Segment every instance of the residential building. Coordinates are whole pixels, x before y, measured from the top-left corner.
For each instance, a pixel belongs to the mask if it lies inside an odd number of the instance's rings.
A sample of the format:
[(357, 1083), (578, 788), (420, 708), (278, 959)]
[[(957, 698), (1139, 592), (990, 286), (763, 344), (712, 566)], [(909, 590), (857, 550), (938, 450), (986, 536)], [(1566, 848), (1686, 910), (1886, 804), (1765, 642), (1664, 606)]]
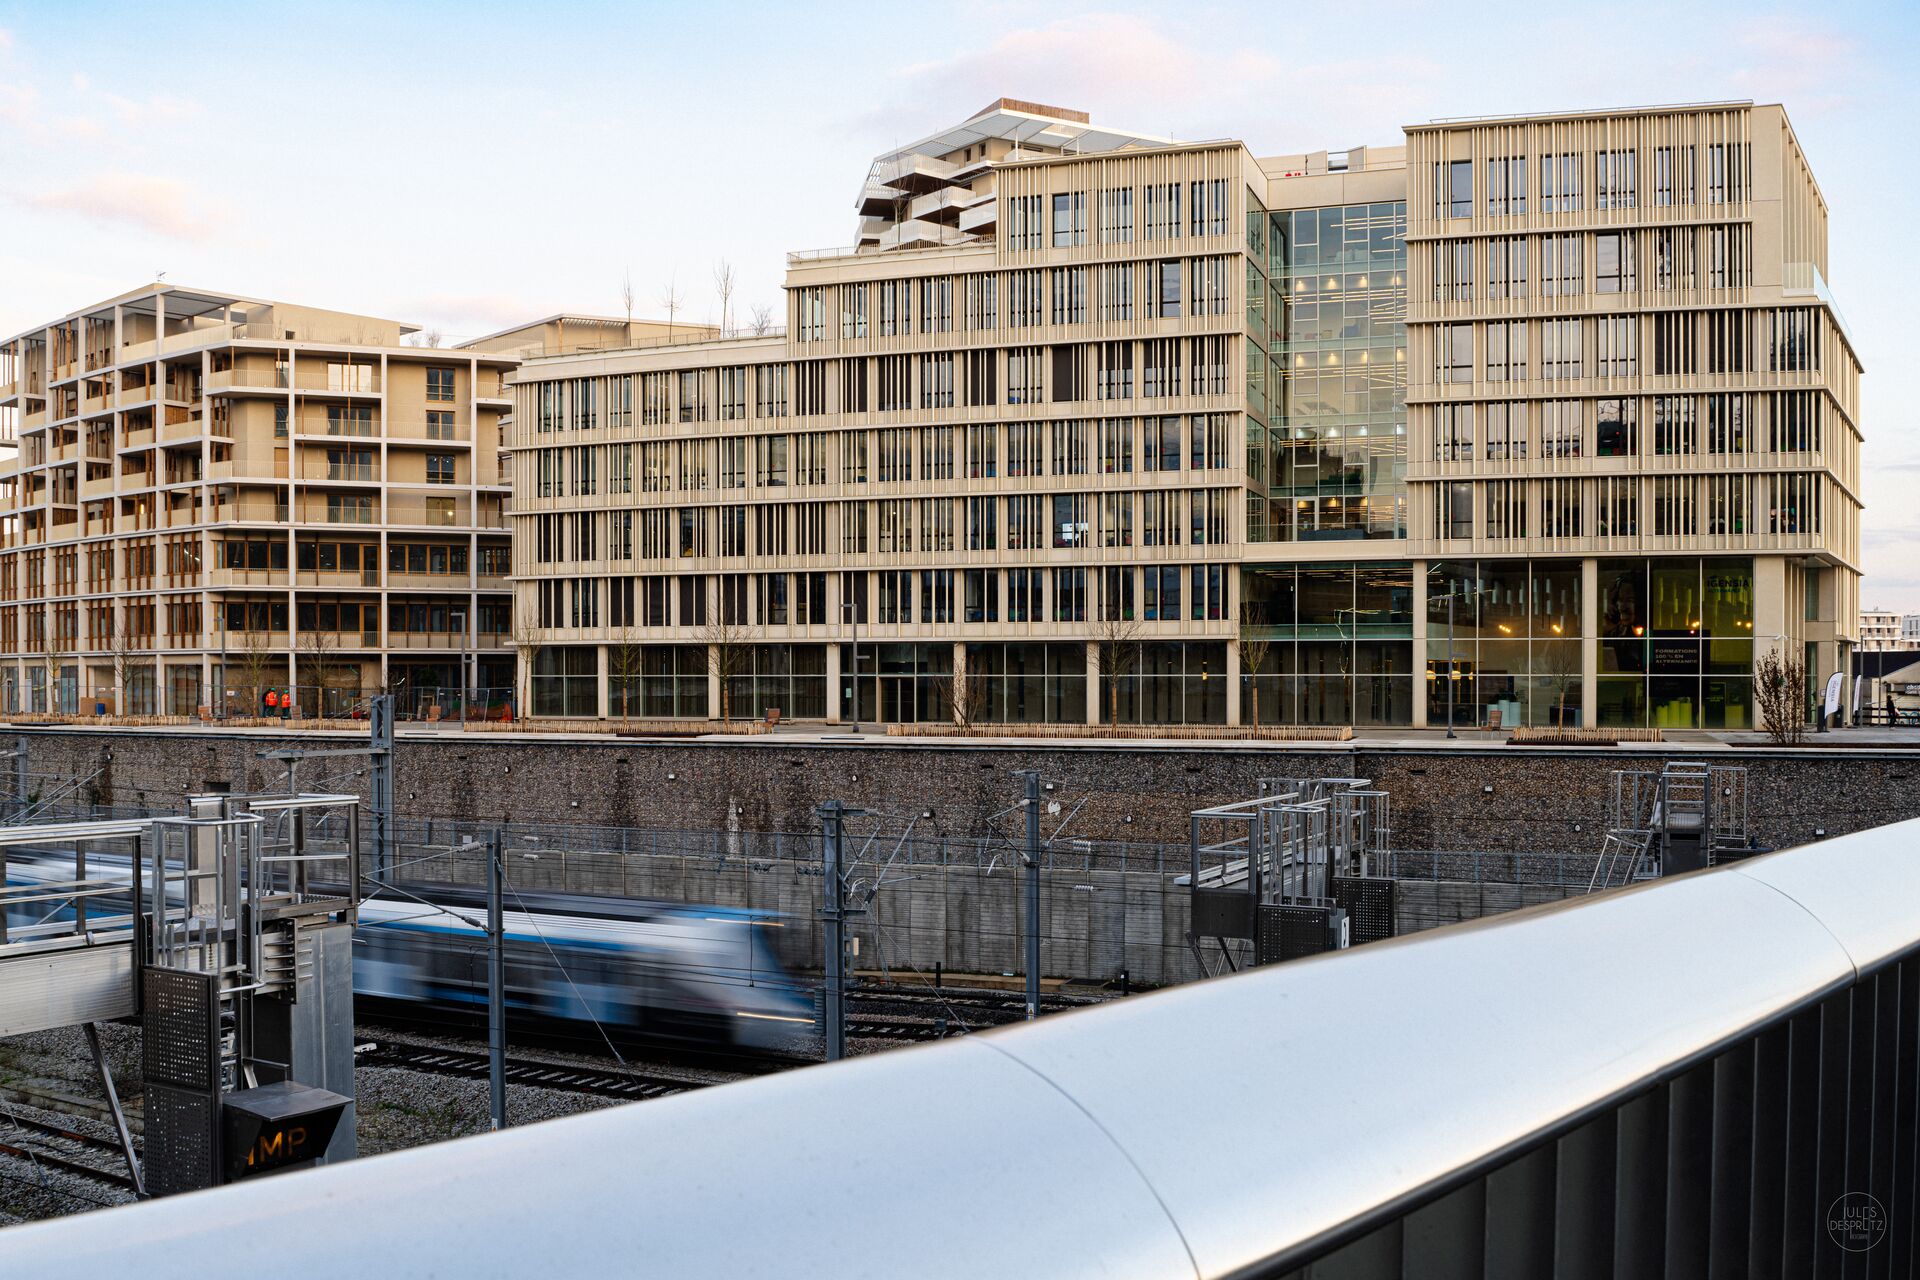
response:
[(1857, 636), (1859, 364), (1824, 281), (1827, 211), (1782, 109), (1741, 102), (1413, 125), (1401, 145), (1258, 159), (1240, 142), (1181, 143), (1092, 125), (1083, 113), (1002, 99), (960, 125), (879, 157), (860, 193), (855, 248), (788, 255), (786, 333), (530, 358), (517, 375), (513, 454), (516, 610), (541, 647), (533, 671), (534, 714), (823, 718), (1367, 724), (1750, 726), (1755, 648), (1786, 645), (1819, 677), (1846, 666)]
[(1908, 635), (1905, 624), (1908, 619), (1898, 613), (1876, 610), (1863, 610), (1860, 615), (1858, 649), (1863, 652), (1871, 652), (1920, 648), (1920, 615), (1907, 615), (1916, 624), (1913, 635)]
[(0, 700), (7, 709), (187, 714), (224, 704), (242, 714), (291, 691), (300, 708), (340, 712), (369, 692), (513, 684), (500, 424), (511, 405), (502, 385), (515, 357), (407, 344), (414, 327), (381, 319), (156, 283), (71, 313), (0, 342), (0, 572)]

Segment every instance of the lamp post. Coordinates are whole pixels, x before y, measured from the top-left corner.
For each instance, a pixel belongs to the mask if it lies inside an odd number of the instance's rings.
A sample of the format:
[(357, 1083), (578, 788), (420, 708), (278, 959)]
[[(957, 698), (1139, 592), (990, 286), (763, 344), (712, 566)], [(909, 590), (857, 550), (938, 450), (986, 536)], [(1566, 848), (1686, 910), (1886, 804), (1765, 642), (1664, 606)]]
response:
[(861, 732), (858, 715), (858, 670), (859, 664), (858, 631), (859, 615), (857, 605), (854, 601), (845, 601), (841, 607), (844, 620), (848, 622), (852, 630), (852, 659), (853, 669), (849, 691), (850, 732), (857, 733)]
[[(1447, 707), (1447, 739), (1458, 739), (1454, 727), (1455, 711), (1455, 684), (1457, 680), (1455, 649), (1455, 600), (1479, 593), (1456, 587), (1441, 597), (1447, 604), (1447, 660), (1448, 664)], [(1429, 576), (1442, 566), (1436, 565), (1428, 569)], [(1436, 599), (1429, 595), (1427, 602), (1429, 609)]]

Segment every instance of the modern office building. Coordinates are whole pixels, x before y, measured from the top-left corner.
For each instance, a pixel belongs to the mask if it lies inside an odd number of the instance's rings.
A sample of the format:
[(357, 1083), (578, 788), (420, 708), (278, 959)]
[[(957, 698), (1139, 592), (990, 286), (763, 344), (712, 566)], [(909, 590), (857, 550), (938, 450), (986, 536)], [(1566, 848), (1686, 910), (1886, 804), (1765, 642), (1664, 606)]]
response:
[(297, 687), (300, 707), (338, 711), (369, 691), (513, 684), (500, 424), (511, 405), (502, 384), (516, 358), (406, 344), (413, 327), (382, 319), (155, 284), (61, 317), (0, 342), (0, 499), (0, 699), (8, 710), (93, 710), (97, 704), (129, 713), (189, 714), (224, 703), (250, 711), (266, 686)]
[(1825, 284), (1827, 211), (1782, 109), (1745, 102), (1438, 122), (1408, 128), (1403, 145), (1261, 159), (1237, 141), (1186, 144), (1092, 125), (1084, 114), (1002, 99), (962, 124), (877, 158), (860, 192), (854, 248), (789, 254), (785, 333), (533, 358), (518, 372), (513, 439), (516, 612), (542, 646), (533, 664), (534, 714), (823, 718), (1366, 724), (1749, 726), (1756, 651), (1783, 646), (1810, 667), (1810, 685), (1846, 665), (1858, 628), (1859, 365)]

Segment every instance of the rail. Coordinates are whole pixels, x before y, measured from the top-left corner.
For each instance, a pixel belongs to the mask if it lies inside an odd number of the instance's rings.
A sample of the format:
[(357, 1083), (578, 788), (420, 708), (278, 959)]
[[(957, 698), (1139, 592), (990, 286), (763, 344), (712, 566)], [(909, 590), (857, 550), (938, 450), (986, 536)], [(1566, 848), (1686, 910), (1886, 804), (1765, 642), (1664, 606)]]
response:
[[(289, 1176), (0, 1232), (0, 1262), (8, 1274), (112, 1274), (138, 1264), (145, 1280), (203, 1276), (205, 1260), (243, 1238), (269, 1238), (284, 1256), (322, 1257), (336, 1274), (444, 1275), (452, 1240), (474, 1274), (595, 1274), (616, 1257), (649, 1274), (844, 1276), (862, 1267), (924, 1276), (1087, 1274), (1238, 1276), (1582, 1275), (1841, 1274), (1840, 1248), (1886, 1249), (1877, 1273), (1909, 1274), (1915, 1250), (1920, 934), (1920, 823), (1909, 822), (1648, 885), (1187, 986), (1031, 1024)], [(840, 1196), (795, 1196), (827, 1176)]]

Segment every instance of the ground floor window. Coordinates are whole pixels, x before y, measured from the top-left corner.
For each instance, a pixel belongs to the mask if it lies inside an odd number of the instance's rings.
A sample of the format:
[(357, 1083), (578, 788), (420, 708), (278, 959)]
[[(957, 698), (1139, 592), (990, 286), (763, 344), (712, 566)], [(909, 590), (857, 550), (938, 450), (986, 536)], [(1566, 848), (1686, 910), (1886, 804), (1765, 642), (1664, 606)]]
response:
[(1747, 557), (1637, 559), (1599, 562), (1599, 665), (1596, 682), (1598, 724), (1631, 727), (1746, 729), (1753, 728), (1752, 693), (1754, 590), (1753, 561)]
[(1086, 723), (1086, 647), (1084, 643), (1045, 644), (1045, 643), (968, 644), (966, 663), (966, 696), (972, 704), (972, 720), (987, 723)]
[(842, 645), (842, 717), (861, 720), (891, 723), (947, 722), (953, 718), (953, 645), (949, 643), (862, 643)]
[(1226, 647), (1224, 642), (1144, 642), (1102, 646), (1104, 717), (1124, 724), (1222, 724), (1226, 723), (1227, 683), (1225, 677)]
[(827, 705), (825, 646), (814, 645), (748, 645), (733, 674), (730, 712), (733, 718), (759, 719), (778, 708), (783, 719), (824, 719)]
[(532, 715), (590, 719), (598, 714), (598, 650), (583, 646), (569, 647), (553, 646), (541, 649), (534, 662), (531, 683)]

